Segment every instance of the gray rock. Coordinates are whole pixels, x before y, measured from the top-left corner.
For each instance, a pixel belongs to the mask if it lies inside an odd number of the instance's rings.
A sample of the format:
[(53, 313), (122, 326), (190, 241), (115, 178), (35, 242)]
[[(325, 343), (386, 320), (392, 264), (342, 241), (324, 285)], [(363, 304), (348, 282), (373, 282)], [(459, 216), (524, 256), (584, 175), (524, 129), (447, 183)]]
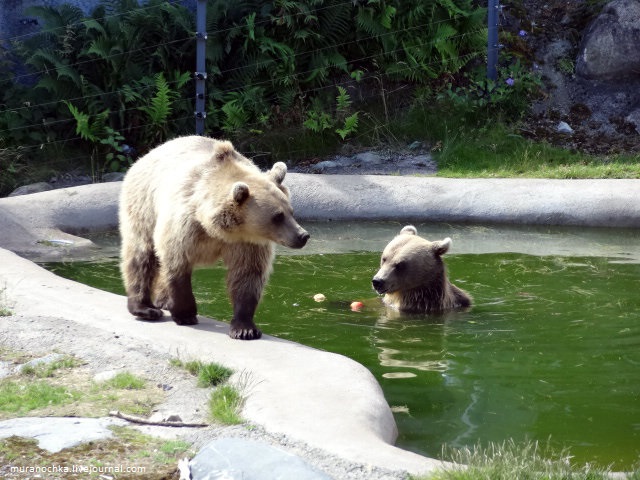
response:
[(380, 165), (384, 163), (384, 159), (376, 152), (362, 152), (355, 155), (355, 160), (359, 163), (363, 165)]
[(563, 121), (560, 121), (557, 126), (556, 129), (558, 132), (568, 134), (573, 134), (574, 132), (570, 125)]
[(428, 154), (424, 154), (422, 155), (418, 155), (411, 157), (409, 157), (410, 163), (415, 166), (423, 166), (427, 167), (430, 166), (435, 165), (432, 156)]
[(113, 379), (118, 374), (118, 370), (109, 370), (105, 371), (99, 372), (93, 376), (93, 380), (97, 383), (103, 383)]
[(580, 77), (586, 79), (605, 81), (619, 80), (625, 78), (636, 78), (640, 69), (640, 13), (640, 0), (614, 0), (605, 6), (600, 14), (586, 30), (580, 48), (576, 66), (576, 74)]
[(49, 183), (45, 182), (40, 182), (32, 184), (26, 185), (19, 187), (12, 192), (8, 196), (10, 197), (31, 194), (52, 190), (53, 188)]
[(640, 109), (638, 109), (633, 111), (624, 119), (628, 122), (634, 125), (636, 130), (636, 132), (640, 134)]
[(236, 438), (222, 438), (208, 443), (190, 462), (191, 473), (193, 480), (263, 480), (286, 479), (307, 480), (330, 480), (329, 476), (315, 469), (298, 457), (263, 442)]
[(109, 427), (113, 425), (127, 425), (126, 421), (113, 418), (81, 418), (59, 417), (25, 417), (0, 421), (0, 438), (7, 438), (13, 436), (32, 438), (38, 441), (38, 446), (52, 453), (58, 452), (66, 448), (70, 448), (83, 443), (109, 438), (113, 436), (113, 432)]
[(10, 366), (11, 362), (4, 361), (0, 361), (0, 379), (11, 375), (12, 374), (12, 370)]
[(105, 173), (102, 177), (102, 181), (105, 182), (110, 182), (121, 181), (124, 179), (125, 173), (121, 172), (107, 172), (109, 173)]
[(354, 165), (355, 161), (353, 157), (341, 156), (337, 156), (339, 157), (335, 157), (333, 161), (337, 164), (338, 167), (350, 167)]
[(533, 111), (538, 114), (545, 112), (551, 109), (556, 110), (563, 114), (568, 114), (571, 106), (573, 102), (571, 98), (572, 89), (569, 85), (570, 79), (556, 69), (557, 63), (560, 59), (567, 58), (570, 54), (573, 45), (565, 39), (556, 40), (545, 46), (543, 50), (539, 52), (543, 60), (539, 67), (541, 76), (543, 76), (552, 88), (553, 94), (539, 100), (534, 104)]
[(337, 162), (330, 160), (325, 160), (313, 165), (311, 168), (312, 171), (318, 173), (322, 173), (328, 170), (332, 170), (336, 169), (340, 166)]
[(47, 365), (63, 359), (65, 355), (56, 353), (52, 353), (43, 357), (37, 358), (27, 362), (24, 364), (20, 365), (15, 368), (15, 372), (18, 373), (22, 372), (26, 368), (31, 367), (35, 367), (39, 365)]

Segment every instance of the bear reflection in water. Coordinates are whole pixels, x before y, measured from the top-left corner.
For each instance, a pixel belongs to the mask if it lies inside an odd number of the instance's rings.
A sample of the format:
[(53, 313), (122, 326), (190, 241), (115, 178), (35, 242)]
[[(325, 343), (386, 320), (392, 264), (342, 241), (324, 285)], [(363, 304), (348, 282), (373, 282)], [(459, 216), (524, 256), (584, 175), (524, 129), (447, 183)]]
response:
[(198, 324), (196, 303), (191, 284), (193, 267), (200, 264), (211, 264), (221, 259), (227, 267), (227, 289), (233, 308), (229, 336), (248, 340), (262, 337), (254, 321), (254, 314), (272, 269), (275, 243), (297, 249), (304, 247), (310, 235), (294, 219), (288, 189), (282, 184), (288, 169), (284, 163), (277, 162), (270, 171), (263, 172), (250, 160), (238, 153), (230, 142), (197, 136), (186, 136), (169, 141), (152, 150), (133, 165), (125, 177), (120, 198), (121, 268), (131, 314), (143, 320), (159, 320), (163, 315), (162, 309), (169, 310), (174, 321), (180, 325)]
[(440, 313), (452, 310), (471, 307), (472, 299), (468, 293), (452, 284), (448, 279), (442, 256), (449, 250), (451, 243), (450, 237), (440, 241), (431, 242), (419, 236), (415, 227), (409, 224), (386, 246), (382, 254), (380, 268), (373, 278), (372, 285), (376, 292), (384, 295), (383, 303), (402, 312), (413, 313)]

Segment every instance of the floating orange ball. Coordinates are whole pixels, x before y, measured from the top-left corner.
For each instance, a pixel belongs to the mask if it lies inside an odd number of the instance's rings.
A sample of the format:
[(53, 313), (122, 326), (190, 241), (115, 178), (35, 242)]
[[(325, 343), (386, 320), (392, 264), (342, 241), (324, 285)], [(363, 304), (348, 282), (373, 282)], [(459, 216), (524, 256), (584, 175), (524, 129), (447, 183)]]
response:
[(355, 301), (350, 304), (350, 306), (351, 310), (356, 312), (361, 310), (362, 309), (364, 305), (363, 302), (359, 301)]

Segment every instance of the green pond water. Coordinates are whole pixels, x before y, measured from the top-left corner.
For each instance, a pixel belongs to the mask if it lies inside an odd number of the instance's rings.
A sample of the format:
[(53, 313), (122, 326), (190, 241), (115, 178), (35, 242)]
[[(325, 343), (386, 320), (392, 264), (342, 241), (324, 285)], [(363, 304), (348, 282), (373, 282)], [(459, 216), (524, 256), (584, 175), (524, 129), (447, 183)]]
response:
[[(538, 440), (560, 449), (568, 448), (576, 463), (589, 462), (618, 469), (629, 468), (640, 460), (640, 256), (637, 232), (624, 231), (611, 242), (603, 231), (504, 229), (446, 226), (419, 226), (419, 232), (433, 240), (451, 236), (455, 242), (445, 260), (452, 281), (472, 294), (476, 303), (470, 311), (437, 316), (401, 316), (384, 308), (369, 284), (378, 266), (380, 251), (399, 229), (397, 224), (373, 224), (367, 227), (309, 225), (313, 240), (307, 251), (279, 253), (269, 285), (256, 315), (256, 323), (268, 334), (348, 356), (367, 366), (378, 379), (394, 412), (400, 434), (396, 445), (432, 457), (440, 456), (444, 445), (458, 447), (490, 442)], [(225, 270), (221, 265), (195, 271), (194, 287), (201, 314), (228, 322), (232, 313), (224, 288)], [(57, 274), (116, 293), (123, 293), (116, 259), (96, 261), (49, 264), (45, 266)], [(356, 299), (366, 303), (360, 312), (352, 312), (349, 304)], [(323, 293), (328, 300), (319, 304), (312, 299), (315, 293)], [(520, 246), (515, 253), (507, 250), (520, 238)]]

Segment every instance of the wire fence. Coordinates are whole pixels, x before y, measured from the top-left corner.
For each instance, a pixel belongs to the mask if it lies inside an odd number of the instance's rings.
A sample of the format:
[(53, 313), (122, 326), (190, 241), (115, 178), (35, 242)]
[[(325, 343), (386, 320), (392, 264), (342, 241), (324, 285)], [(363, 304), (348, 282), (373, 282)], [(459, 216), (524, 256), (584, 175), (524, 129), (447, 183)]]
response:
[[(98, 59), (88, 59), (64, 65), (62, 68), (90, 67), (92, 63), (139, 54), (148, 54), (162, 48), (189, 42), (195, 52), (196, 35), (186, 37), (158, 43), (140, 48), (132, 48)], [(354, 47), (360, 42), (379, 40), (412, 30), (419, 31), (429, 28), (437, 28), (439, 23), (444, 23), (463, 18), (460, 16), (438, 22), (425, 23), (402, 29), (389, 29), (383, 32), (363, 36), (355, 40), (334, 43), (320, 48), (318, 52)], [(218, 90), (217, 95), (225, 95), (256, 87), (267, 87), (275, 82), (281, 84), (298, 82), (319, 72), (320, 67), (257, 81), (239, 86)], [(98, 19), (82, 19), (67, 25), (9, 38), (0, 39), (0, 45), (23, 41), (34, 36), (42, 38), (60, 33), (62, 29), (68, 29), (72, 27), (87, 27), (88, 22), (114, 20), (131, 12), (121, 12)], [(425, 63), (415, 66), (407, 65), (395, 69), (393, 73), (376, 72), (363, 74), (361, 81), (374, 79), (382, 83), (392, 83), (399, 73), (420, 75), (426, 67), (436, 67), (443, 64), (442, 58), (434, 58), (432, 62)], [(76, 104), (100, 98), (106, 92), (98, 92), (91, 95), (76, 96), (33, 104), (26, 104), (9, 108), (13, 112), (27, 116), (29, 112), (44, 108), (54, 108), (64, 103)], [(65, 118), (0, 129), (0, 138), (56, 126), (68, 126), (71, 130), (77, 121), (73, 118)], [(432, 48), (438, 40), (418, 41), (411, 44), (398, 46), (395, 50), (378, 52), (349, 59), (350, 64), (379, 61), (384, 57), (392, 56), (414, 48)], [(355, 81), (347, 77), (343, 80), (335, 80), (325, 85), (306, 88), (299, 91), (302, 97), (308, 98), (322, 91), (350, 85)], [(195, 87), (190, 83), (180, 91), (180, 96), (173, 99), (174, 106), (182, 106), (181, 111), (195, 103)], [(25, 81), (45, 75), (57, 76), (64, 74), (61, 69), (55, 68), (20, 74), (12, 76), (14, 81)], [(223, 69), (217, 74), (219, 77), (240, 74), (249, 70), (263, 67), (273, 60), (268, 60), (261, 64), (253, 64)], [(484, 57), (488, 51), (484, 49), (479, 49), (456, 56), (452, 56), (444, 61), (449, 62), (466, 63), (474, 58)], [(482, 35), (486, 33), (486, 26), (474, 30), (447, 37), (448, 41), (462, 41), (464, 37)], [(79, 134), (62, 139), (55, 139), (46, 143), (47, 147), (62, 146), (82, 139)], [(25, 153), (43, 148), (43, 143), (38, 141), (21, 145), (21, 151)], [(228, 32), (243, 27), (238, 25), (208, 32), (209, 37)], [(171, 119), (176, 126), (193, 118), (192, 114)], [(317, 8), (322, 9), (337, 8), (348, 4), (353, 5), (352, 0)], [(379, 92), (371, 92), (362, 96), (359, 100), (366, 101), (380, 96)], [(163, 5), (140, 6), (137, 11), (144, 13)], [(148, 123), (128, 127), (132, 130), (150, 128), (154, 124)], [(260, 128), (261, 122), (252, 122), (245, 125), (247, 130)], [(139, 109), (138, 107), (120, 109), (120, 115)], [(141, 85), (137, 87), (128, 87), (127, 93), (137, 88), (141, 91), (149, 86)], [(294, 53), (290, 60), (294, 61), (300, 56), (309, 52)], [(114, 90), (108, 94), (125, 95), (124, 90)], [(267, 24), (273, 20), (256, 21), (256, 25)], [(175, 86), (177, 81), (168, 81), (169, 86)], [(88, 120), (95, 120), (98, 115), (90, 115)], [(192, 133), (192, 131), (174, 132), (178, 134)]]

